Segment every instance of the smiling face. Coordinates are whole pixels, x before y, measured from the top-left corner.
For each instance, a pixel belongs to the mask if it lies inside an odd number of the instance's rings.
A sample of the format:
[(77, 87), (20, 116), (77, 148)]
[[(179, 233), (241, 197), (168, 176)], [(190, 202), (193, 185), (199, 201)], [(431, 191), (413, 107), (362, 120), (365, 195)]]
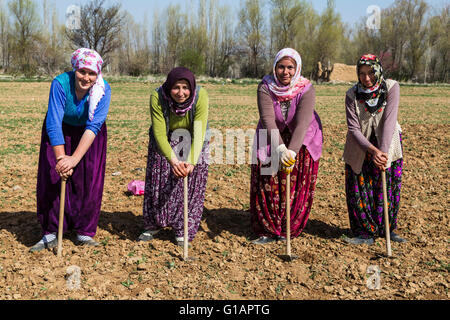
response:
[(97, 75), (98, 74), (93, 71), (86, 68), (82, 68), (75, 71), (75, 83), (76, 91), (82, 94), (85, 94), (94, 84), (97, 79)]
[(372, 68), (371, 67), (367, 65), (364, 65), (360, 67), (359, 72), (359, 79), (361, 83), (362, 83), (364, 87), (369, 88), (373, 87), (375, 85), (376, 81), (375, 75)]
[(292, 58), (286, 57), (280, 60), (277, 64), (275, 70), (278, 81), (282, 84), (286, 86), (290, 84), (293, 77), (294, 77), (296, 70), (297, 66), (295, 61)]
[(176, 82), (175, 83), (170, 92), (171, 96), (175, 102), (181, 104), (185, 102), (189, 99), (191, 93), (191, 89), (189, 84), (188, 81), (184, 80), (180, 80)]

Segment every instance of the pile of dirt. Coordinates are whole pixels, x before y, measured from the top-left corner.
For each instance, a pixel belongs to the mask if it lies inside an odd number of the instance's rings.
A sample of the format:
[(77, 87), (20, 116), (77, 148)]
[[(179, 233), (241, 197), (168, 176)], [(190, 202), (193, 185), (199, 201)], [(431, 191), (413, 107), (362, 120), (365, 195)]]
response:
[(356, 69), (356, 65), (348, 65), (339, 63), (335, 63), (334, 66), (333, 70), (330, 76), (330, 81), (347, 82), (356, 82), (357, 80)]

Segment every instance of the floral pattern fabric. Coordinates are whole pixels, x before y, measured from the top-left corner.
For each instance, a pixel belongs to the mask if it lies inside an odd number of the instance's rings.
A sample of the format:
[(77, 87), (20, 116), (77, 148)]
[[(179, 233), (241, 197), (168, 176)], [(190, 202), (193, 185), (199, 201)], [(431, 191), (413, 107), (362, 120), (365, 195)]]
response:
[(103, 61), (99, 53), (94, 50), (86, 48), (81, 48), (72, 53), (71, 62), (73, 70), (74, 71), (85, 68), (95, 72), (97, 75), (96, 81), (89, 91), (89, 109), (88, 116), (90, 121), (93, 121), (94, 117), (95, 111), (100, 101), (105, 94), (105, 83), (101, 72)]
[[(261, 164), (258, 159), (258, 164), (251, 165), (251, 181), (250, 204), (251, 223), (253, 230), (258, 237), (263, 236), (286, 236), (286, 182), (287, 174), (279, 170), (275, 176), (267, 175), (261, 175)], [(305, 146), (302, 146), (296, 158), (296, 162), (292, 171), (290, 184), (291, 186), (290, 195), (291, 211), (291, 238), (298, 237), (306, 225), (309, 216), (313, 201), (319, 166), (319, 160), (314, 161)]]
[[(295, 50), (291, 48), (284, 48), (278, 52), (275, 58), (273, 66), (273, 71), (271, 75), (266, 75), (262, 81), (267, 85), (270, 92), (278, 101), (286, 101), (291, 100), (295, 97), (302, 92), (306, 91), (307, 87), (310, 85), (310, 81), (301, 75), (302, 67), (302, 60), (300, 54)], [(290, 84), (286, 86), (282, 85), (279, 81), (276, 74), (276, 67), (279, 61), (287, 57), (292, 58), (296, 63), (296, 70)]]
[[(365, 238), (374, 237), (385, 237), (384, 218), (384, 211), (383, 188), (381, 175), (381, 171), (376, 167), (372, 160), (372, 155), (366, 152), (366, 157), (360, 174), (355, 174), (348, 163), (345, 166), (345, 182), (346, 198), (351, 230), (354, 236), (361, 236)], [(391, 167), (386, 170), (386, 182), (389, 222), (391, 232), (397, 228), (398, 215), (400, 204), (400, 196), (403, 168), (403, 159), (392, 162)], [(372, 144), (376, 146), (376, 139), (373, 134), (370, 140)]]
[[(384, 103), (387, 98), (387, 88), (383, 73), (382, 65), (379, 59), (375, 55), (371, 54), (367, 54), (362, 56), (359, 60), (357, 64), (357, 72), (358, 82), (355, 87), (355, 94), (357, 99), (361, 103), (365, 103), (366, 111), (369, 111), (371, 113), (380, 112), (382, 107)], [(371, 88), (366, 88), (361, 81), (359, 77), (359, 73), (362, 66), (369, 66), (372, 71), (376, 81)]]
[[(143, 209), (143, 214), (145, 230), (157, 230), (167, 227), (172, 227), (176, 237), (184, 237), (184, 180), (176, 177), (173, 173), (170, 165), (166, 158), (159, 153), (157, 143), (150, 127), (149, 134), (149, 143)], [(207, 159), (209, 151), (209, 143), (205, 142), (199, 160), (193, 171), (188, 177), (188, 235), (189, 241), (193, 240), (198, 230), (200, 222), (202, 217), (208, 172), (208, 166)], [(170, 143), (173, 150), (182, 140), (181, 136), (179, 140), (171, 141)]]

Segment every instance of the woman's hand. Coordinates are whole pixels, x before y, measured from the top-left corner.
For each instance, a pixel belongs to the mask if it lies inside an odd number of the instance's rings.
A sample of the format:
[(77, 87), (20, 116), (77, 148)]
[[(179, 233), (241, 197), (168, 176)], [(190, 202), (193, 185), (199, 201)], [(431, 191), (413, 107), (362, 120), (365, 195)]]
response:
[(290, 150), (283, 144), (282, 144), (278, 146), (276, 150), (279, 156), (280, 163), (284, 166), (287, 167), (291, 167), (295, 164), (296, 160), (296, 154), (294, 151)]
[(179, 178), (183, 178), (189, 175), (194, 170), (194, 166), (191, 164), (184, 162), (180, 161), (177, 159), (172, 159), (172, 160), (168, 162), (171, 164), (173, 173)]
[(388, 154), (381, 151), (377, 149), (374, 149), (372, 153), (373, 156), (372, 160), (375, 164), (380, 170), (384, 171), (387, 165), (388, 158)]
[(72, 176), (73, 172), (73, 169), (70, 170), (66, 173), (59, 173), (58, 171), (58, 173), (63, 180), (68, 180), (68, 178)]
[(188, 163), (184, 163), (185, 167), (187, 171), (187, 175), (191, 174), (193, 171), (195, 167), (194, 166), (194, 165)]
[(295, 163), (291, 166), (284, 166), (282, 163), (281, 167), (281, 171), (287, 174), (293, 173), (292, 172), (295, 165)]
[(62, 164), (60, 164), (60, 162), (64, 157), (65, 159), (65, 155), (62, 155), (57, 158), (57, 164), (55, 168), (55, 170), (58, 174), (63, 180), (67, 180), (73, 173), (73, 168), (69, 169), (70, 170), (64, 171), (62, 168)]
[(282, 144), (277, 147), (277, 151), (279, 155), (280, 166), (280, 170), (285, 173), (288, 174), (292, 172), (296, 161), (296, 154), (294, 151), (290, 150), (283, 144)]
[(183, 178), (188, 175), (188, 173), (186, 169), (185, 163), (178, 160), (178, 159), (175, 158), (169, 161), (169, 162), (172, 168), (172, 171), (176, 177), (181, 178)]
[(75, 158), (77, 157), (64, 155), (65, 156), (61, 156), (57, 159), (57, 163), (55, 169), (60, 175), (61, 176), (66, 175), (78, 165), (79, 161), (79, 159)]

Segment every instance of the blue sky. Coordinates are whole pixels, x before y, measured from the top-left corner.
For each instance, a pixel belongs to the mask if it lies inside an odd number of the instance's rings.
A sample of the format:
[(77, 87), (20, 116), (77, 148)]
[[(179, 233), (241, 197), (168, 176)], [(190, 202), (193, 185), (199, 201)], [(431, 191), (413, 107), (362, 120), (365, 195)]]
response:
[[(153, 12), (156, 8), (160, 13), (170, 4), (180, 4), (181, 8), (185, 10), (197, 5), (198, 0), (167, 0), (163, 1), (159, 0), (107, 0), (107, 4), (117, 3), (121, 3), (123, 9), (127, 10), (134, 18), (138, 22), (143, 22), (145, 13), (150, 22), (153, 16)], [(344, 22), (352, 26), (359, 21), (361, 17), (367, 16), (366, 10), (371, 5), (376, 5), (383, 9), (388, 7), (394, 3), (394, 0), (335, 0), (336, 5), (336, 9), (340, 14)], [(89, 0), (48, 0), (50, 4), (55, 2), (61, 22), (64, 21), (65, 12), (68, 7), (73, 4), (78, 5), (87, 3)], [(218, 0), (220, 5), (227, 5), (233, 8), (233, 12), (237, 12), (242, 1), (240, 0)], [(327, 5), (327, 0), (309, 0), (317, 12), (321, 13)], [(440, 8), (449, 3), (449, 0), (426, 0), (430, 5)]]

